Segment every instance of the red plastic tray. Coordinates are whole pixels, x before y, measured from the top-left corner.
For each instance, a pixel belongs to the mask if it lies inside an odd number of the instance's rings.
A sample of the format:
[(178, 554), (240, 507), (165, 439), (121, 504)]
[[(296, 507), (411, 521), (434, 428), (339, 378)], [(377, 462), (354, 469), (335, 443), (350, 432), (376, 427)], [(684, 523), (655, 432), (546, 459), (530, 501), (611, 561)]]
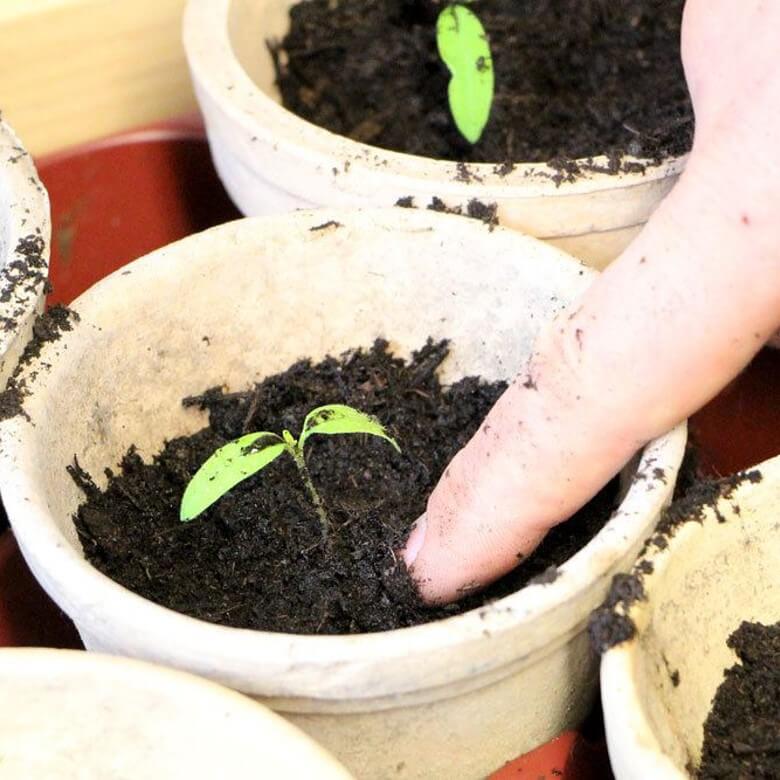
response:
[[(205, 140), (197, 121), (186, 120), (172, 125), (133, 132), (38, 161), (40, 173), (51, 197), (53, 230), (51, 276), (54, 289), (49, 302), (69, 302), (101, 278), (134, 259), (172, 241), (240, 216), (221, 186), (212, 165)], [(780, 351), (765, 350), (738, 379), (691, 421), (691, 432), (699, 446), (703, 465), (711, 474), (728, 474), (779, 453), (780, 444)], [(0, 646), (82, 647), (74, 627), (41, 590), (26, 567), (10, 532), (0, 534)], [(598, 707), (581, 732), (569, 732), (499, 770), (491, 780), (508, 780), (516, 777), (583, 780), (611, 777)]]

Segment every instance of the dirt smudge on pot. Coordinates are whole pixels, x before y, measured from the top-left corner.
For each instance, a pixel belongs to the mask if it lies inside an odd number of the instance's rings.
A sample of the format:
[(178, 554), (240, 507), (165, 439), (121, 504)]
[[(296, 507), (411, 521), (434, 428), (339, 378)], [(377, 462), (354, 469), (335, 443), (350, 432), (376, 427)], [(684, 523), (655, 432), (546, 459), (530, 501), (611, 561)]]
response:
[(315, 232), (327, 230), (329, 228), (336, 229), (342, 227), (342, 223), (340, 223), (334, 220), (330, 220), (323, 223), (309, 228), (310, 232)]

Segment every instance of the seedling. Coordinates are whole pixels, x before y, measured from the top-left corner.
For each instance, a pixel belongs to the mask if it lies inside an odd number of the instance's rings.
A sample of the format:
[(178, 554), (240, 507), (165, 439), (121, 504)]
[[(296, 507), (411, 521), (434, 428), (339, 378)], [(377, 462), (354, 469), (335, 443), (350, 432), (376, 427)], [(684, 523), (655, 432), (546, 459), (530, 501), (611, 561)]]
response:
[(327, 539), (329, 531), (329, 519), (322, 500), (313, 484), (304, 456), (304, 445), (311, 435), (368, 434), (385, 439), (400, 453), (400, 448), (377, 419), (346, 405), (332, 404), (315, 408), (306, 417), (297, 441), (287, 429), (281, 435), (271, 432), (260, 432), (247, 434), (226, 444), (215, 451), (193, 476), (184, 493), (180, 508), (180, 520), (186, 522), (194, 519), (240, 482), (257, 473), (286, 452), (292, 457), (316, 511), (322, 527), (323, 536)]
[(456, 126), (465, 139), (474, 144), (479, 140), (489, 118), (494, 93), (494, 72), (488, 37), (478, 17), (463, 5), (453, 4), (444, 8), (438, 16), (436, 28), (439, 55), (452, 74), (448, 89), (448, 98), (451, 113)]

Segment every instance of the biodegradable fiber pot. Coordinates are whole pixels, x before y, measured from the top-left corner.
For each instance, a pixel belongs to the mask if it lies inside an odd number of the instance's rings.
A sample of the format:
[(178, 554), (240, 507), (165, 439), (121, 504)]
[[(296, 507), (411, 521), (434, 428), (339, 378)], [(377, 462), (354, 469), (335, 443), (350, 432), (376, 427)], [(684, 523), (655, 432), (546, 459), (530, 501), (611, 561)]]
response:
[(703, 521), (686, 522), (677, 528), (664, 550), (655, 546), (636, 564), (635, 573), (652, 563), (652, 574), (640, 574), (646, 596), (624, 612), (637, 627), (636, 637), (612, 648), (604, 656), (601, 668), (601, 687), (611, 762), (618, 780), (669, 780), (689, 777), (689, 768), (700, 764), (704, 724), (725, 671), (737, 660), (726, 640), (745, 620), (773, 624), (780, 620), (780, 543), (778, 535), (778, 508), (780, 504), (780, 456), (755, 468), (761, 473), (761, 482), (744, 481), (728, 498), (721, 498), (716, 507), (705, 508)]
[(48, 272), (50, 229), (48, 196), (39, 179), (33, 161), (10, 126), (0, 118), (0, 390), (2, 390), (20, 355), (30, 338), (35, 317), (42, 308), (45, 283)]
[[(221, 627), (180, 615), (138, 597), (106, 578), (84, 560), (71, 518), (82, 497), (65, 470), (74, 458), (96, 478), (106, 466), (115, 467), (131, 443), (148, 459), (171, 437), (195, 432), (205, 424), (203, 413), (182, 407), (181, 398), (221, 383), (237, 390), (306, 356), (319, 359), (385, 336), (400, 355), (420, 346), (428, 336), (452, 339), (452, 351), (443, 368), (445, 381), (472, 373), (492, 380), (511, 377), (525, 365), (538, 327), (588, 286), (595, 273), (553, 248), (517, 233), (458, 217), (410, 209), (360, 212), (315, 211), (234, 222), (184, 240), (138, 260), (95, 286), (75, 302), (81, 323), (43, 350), (40, 361), (52, 367), (38, 372), (22, 417), (1, 424), (0, 487), (23, 554), (46, 590), (75, 621), (87, 648), (145, 658), (199, 673), (261, 699), (315, 737), (360, 777), (478, 777), (574, 725), (587, 713), (595, 687), (595, 665), (584, 634), (588, 613), (603, 599), (613, 572), (627, 569), (671, 494), (685, 445), (684, 425), (649, 445), (638, 467), (649, 476), (631, 486), (615, 516), (593, 541), (566, 564), (553, 584), (532, 586), (481, 609), (430, 624), (383, 633), (348, 636), (299, 636)], [(654, 479), (653, 468), (664, 469), (665, 479)]]
[[(227, 189), (241, 211), (248, 215), (270, 214), (300, 208), (327, 206), (387, 206), (406, 196), (413, 196), (417, 205), (427, 206), (435, 195), (451, 207), (465, 208), (471, 199), (497, 204), (500, 223), (546, 240), (599, 269), (615, 258), (637, 233), (672, 186), (684, 164), (684, 158), (671, 159), (639, 173), (612, 175), (591, 172), (570, 183), (555, 183), (552, 169), (545, 165), (520, 164), (507, 176), (498, 175), (493, 164), (467, 165), (471, 175), (466, 182), (456, 163), (386, 151), (331, 133), (300, 118), (281, 106), (271, 58), (263, 40), (283, 37), (289, 26), (290, 0), (189, 0), (184, 23), (184, 41), (196, 93), (204, 117), (215, 165)], [(606, 165), (606, 157), (595, 157), (595, 165)]]
[(301, 777), (347, 780), (350, 776), (335, 760), (292, 725), (253, 701), (198, 677), (136, 661), (75, 651), (39, 649), (0, 649), (0, 775), (6, 780), (75, 780), (83, 777), (104, 780), (196, 780)]

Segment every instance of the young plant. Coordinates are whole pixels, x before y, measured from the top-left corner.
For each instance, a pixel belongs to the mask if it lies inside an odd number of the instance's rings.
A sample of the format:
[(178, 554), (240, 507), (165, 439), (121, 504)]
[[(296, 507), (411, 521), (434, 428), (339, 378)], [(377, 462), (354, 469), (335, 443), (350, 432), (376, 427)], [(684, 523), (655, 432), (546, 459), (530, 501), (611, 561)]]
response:
[(489, 118), (493, 99), (494, 85), (494, 73), (488, 37), (478, 17), (463, 5), (453, 4), (444, 8), (438, 16), (436, 30), (439, 55), (452, 74), (448, 89), (449, 106), (455, 124), (462, 136), (474, 145), (480, 138)]
[(185, 489), (180, 508), (180, 519), (185, 522), (193, 520), (236, 485), (266, 467), (285, 452), (292, 457), (320, 520), (324, 538), (328, 537), (329, 521), (324, 505), (312, 481), (304, 456), (304, 445), (311, 435), (368, 434), (385, 439), (400, 453), (400, 448), (377, 419), (346, 405), (333, 404), (314, 408), (306, 417), (297, 441), (287, 429), (281, 435), (271, 432), (250, 433), (228, 443), (214, 452), (195, 474)]

